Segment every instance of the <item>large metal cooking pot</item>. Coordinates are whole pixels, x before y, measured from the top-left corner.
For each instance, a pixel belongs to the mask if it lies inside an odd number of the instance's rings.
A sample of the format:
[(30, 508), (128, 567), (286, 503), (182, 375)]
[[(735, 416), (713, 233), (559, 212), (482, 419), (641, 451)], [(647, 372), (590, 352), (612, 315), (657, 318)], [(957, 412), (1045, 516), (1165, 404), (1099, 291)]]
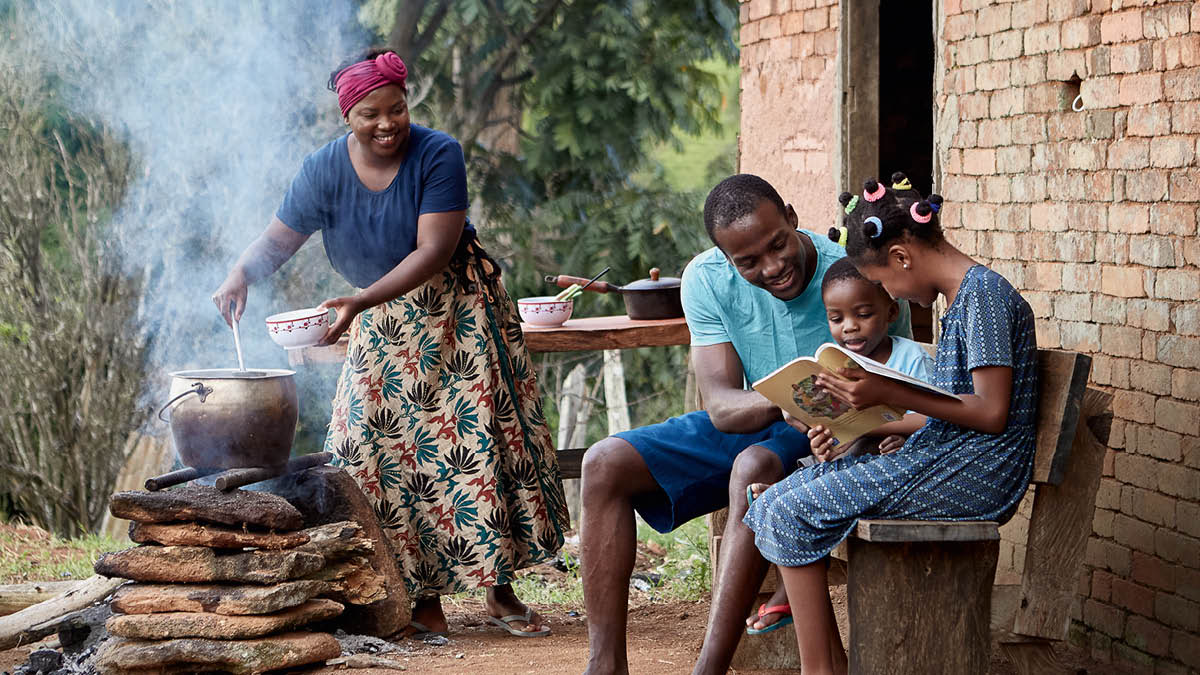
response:
[[(632, 319), (643, 320), (677, 318), (684, 316), (681, 300), (681, 286), (680, 279), (676, 277), (660, 277), (659, 268), (651, 268), (649, 279), (642, 279), (622, 286), (600, 281), (593, 282), (585, 290), (603, 293), (615, 292), (621, 294), (628, 316)], [(583, 285), (588, 283), (588, 279), (564, 275), (550, 275), (545, 277), (546, 281), (563, 288), (576, 284)]]
[(176, 449), (183, 463), (197, 469), (224, 469), (254, 467), (278, 468), (287, 463), (292, 446), (298, 417), (298, 403), (293, 371), (274, 369), (245, 370), (227, 369), (182, 370), (171, 374), (170, 399), (158, 413), (161, 420), (166, 410), (170, 409), (170, 425)]

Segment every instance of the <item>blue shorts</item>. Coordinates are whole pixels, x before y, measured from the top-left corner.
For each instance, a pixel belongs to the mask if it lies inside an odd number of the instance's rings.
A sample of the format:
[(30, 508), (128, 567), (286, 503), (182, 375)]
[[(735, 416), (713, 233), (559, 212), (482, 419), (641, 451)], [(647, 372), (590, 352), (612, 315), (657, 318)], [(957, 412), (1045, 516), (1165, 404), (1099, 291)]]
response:
[(729, 434), (716, 430), (706, 411), (696, 411), (663, 422), (612, 435), (629, 443), (639, 452), (661, 490), (637, 498), (634, 502), (635, 509), (654, 530), (665, 533), (694, 518), (728, 506), (728, 486), (734, 460), (739, 453), (753, 444), (768, 449), (780, 457), (786, 475), (795, 469), (799, 460), (811, 454), (808, 437), (781, 420), (758, 432), (742, 434)]

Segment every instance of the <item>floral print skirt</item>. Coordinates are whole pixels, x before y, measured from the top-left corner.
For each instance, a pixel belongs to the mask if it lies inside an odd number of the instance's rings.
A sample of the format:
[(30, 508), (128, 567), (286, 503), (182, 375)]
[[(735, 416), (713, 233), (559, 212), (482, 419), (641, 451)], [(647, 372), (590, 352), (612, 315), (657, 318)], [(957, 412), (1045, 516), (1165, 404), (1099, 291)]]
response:
[(448, 594), (472, 588), (510, 583), (518, 569), (552, 558), (562, 544), (569, 521), (557, 459), (544, 417), (534, 370), (524, 344), (515, 307), (501, 283), (499, 268), (474, 241), (461, 246), (446, 269), (404, 296), (362, 312), (350, 328), (350, 345), (338, 384), (325, 449), (335, 453), (334, 463), (348, 471), (367, 495), (385, 532), (390, 536), (411, 597)]

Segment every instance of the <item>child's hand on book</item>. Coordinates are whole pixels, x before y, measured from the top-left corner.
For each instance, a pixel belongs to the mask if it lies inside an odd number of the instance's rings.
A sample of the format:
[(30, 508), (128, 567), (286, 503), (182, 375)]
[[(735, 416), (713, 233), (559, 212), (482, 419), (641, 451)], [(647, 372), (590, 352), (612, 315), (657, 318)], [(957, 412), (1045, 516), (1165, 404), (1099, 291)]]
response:
[(845, 445), (835, 446), (837, 442), (830, 430), (820, 424), (808, 430), (807, 434), (810, 440), (810, 448), (814, 457), (823, 462), (829, 462), (842, 455), (847, 449)]
[(786, 411), (781, 409), (781, 412), (784, 420), (793, 428), (802, 433), (807, 434), (810, 429), (806, 424), (799, 419), (793, 416)]
[(874, 374), (859, 368), (843, 368), (836, 371), (837, 377), (823, 373), (816, 375), (816, 384), (840, 400), (859, 410), (876, 405), (889, 405), (892, 399), (890, 395), (894, 386), (900, 386), (894, 380)]
[(883, 439), (879, 445), (879, 454), (889, 454), (898, 450), (902, 447), (906, 441), (905, 436), (895, 435), (890, 435)]

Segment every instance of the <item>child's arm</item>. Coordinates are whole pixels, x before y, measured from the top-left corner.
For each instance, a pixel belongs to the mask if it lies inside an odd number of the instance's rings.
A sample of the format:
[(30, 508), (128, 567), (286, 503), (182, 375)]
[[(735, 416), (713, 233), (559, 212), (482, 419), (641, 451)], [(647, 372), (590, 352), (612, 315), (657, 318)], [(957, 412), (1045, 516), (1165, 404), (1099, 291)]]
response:
[(906, 437), (914, 433), (924, 425), (928, 417), (917, 413), (906, 413), (902, 419), (895, 422), (890, 422), (871, 431), (872, 435), (887, 436), (893, 435)]
[(837, 376), (819, 374), (816, 383), (855, 408), (860, 409), (879, 404), (892, 405), (910, 410), (960, 426), (991, 434), (1001, 433), (1006, 428), (1012, 389), (1012, 368), (1005, 366), (983, 366), (971, 371), (975, 394), (963, 394), (959, 400), (924, 391), (860, 369), (840, 369)]

